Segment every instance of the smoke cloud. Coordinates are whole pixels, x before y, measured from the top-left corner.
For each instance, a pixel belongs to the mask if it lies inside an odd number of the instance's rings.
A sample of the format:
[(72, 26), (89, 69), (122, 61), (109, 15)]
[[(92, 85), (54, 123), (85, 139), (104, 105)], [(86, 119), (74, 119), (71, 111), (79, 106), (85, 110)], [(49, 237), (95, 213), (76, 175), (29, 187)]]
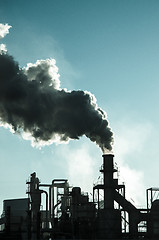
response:
[(26, 68), (21, 69), (16, 61), (9, 55), (1, 52), (0, 57), (0, 117), (1, 125), (5, 126), (9, 126), (12, 131), (21, 135), (25, 138), (32, 140), (32, 144), (41, 146), (50, 144), (53, 142), (67, 141), (70, 139), (78, 139), (83, 135), (87, 136), (91, 141), (95, 142), (104, 152), (106, 148), (111, 151), (112, 147), (113, 135), (111, 130), (108, 125), (104, 111), (97, 106), (95, 97), (91, 93), (84, 91), (69, 91), (60, 88), (60, 83), (58, 71), (55, 59), (38, 60), (35, 64), (28, 64)]
[[(9, 29), (13, 26), (7, 25), (9, 24), (4, 24), (0, 23), (0, 39), (4, 38), (6, 34), (10, 33), (9, 32)], [(7, 52), (6, 45), (4, 44), (0, 44), (0, 53), (6, 53)]]
[(10, 30), (11, 26), (7, 24), (4, 24), (0, 23), (0, 39), (4, 38), (6, 34), (10, 33), (9, 32), (9, 28)]

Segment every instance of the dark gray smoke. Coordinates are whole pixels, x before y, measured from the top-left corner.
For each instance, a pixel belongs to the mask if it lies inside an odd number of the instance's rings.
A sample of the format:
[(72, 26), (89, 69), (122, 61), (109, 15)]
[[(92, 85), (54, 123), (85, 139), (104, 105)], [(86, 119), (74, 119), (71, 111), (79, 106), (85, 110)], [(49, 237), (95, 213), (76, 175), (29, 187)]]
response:
[(0, 55), (0, 117), (1, 125), (9, 125), (15, 133), (20, 133), (25, 138), (30, 138), (36, 144), (42, 145), (49, 144), (56, 141), (67, 141), (70, 139), (79, 139), (80, 136), (85, 135), (98, 145), (103, 151), (106, 149), (111, 150), (112, 148), (113, 135), (111, 129), (109, 128), (105, 113), (97, 106), (94, 96), (88, 92), (82, 91), (74, 91), (70, 92), (60, 88), (59, 74), (54, 59), (39, 60), (34, 64), (28, 64), (26, 68), (20, 69), (17, 62), (14, 61), (13, 57), (2, 52)]

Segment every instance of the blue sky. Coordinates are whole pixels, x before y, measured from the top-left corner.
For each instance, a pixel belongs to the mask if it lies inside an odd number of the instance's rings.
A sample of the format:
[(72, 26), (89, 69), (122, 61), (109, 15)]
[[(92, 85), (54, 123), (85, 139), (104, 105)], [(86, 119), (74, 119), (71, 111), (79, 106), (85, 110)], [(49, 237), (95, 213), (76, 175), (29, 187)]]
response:
[[(29, 62), (35, 63), (38, 59), (54, 58), (59, 69), (61, 87), (70, 90), (87, 90), (94, 94), (97, 100), (97, 104), (107, 113), (109, 123), (114, 133), (114, 149), (115, 159), (120, 169), (120, 179), (126, 183), (128, 196), (141, 205), (145, 196), (145, 189), (153, 186), (158, 187), (158, 170), (159, 164), (158, 160), (159, 118), (158, 110), (159, 94), (159, 6), (158, 0), (97, 0), (65, 0), (29, 1), (19, 0), (13, 1), (1, 0), (0, 17), (0, 23), (7, 23), (12, 26), (8, 35), (0, 41), (6, 45), (9, 53), (19, 62), (20, 67), (24, 67)], [(49, 183), (56, 177), (68, 178), (73, 185), (78, 186), (82, 185), (83, 190), (90, 192), (93, 181), (97, 180), (99, 167), (102, 163), (101, 150), (87, 138), (83, 137), (79, 140), (71, 141), (67, 144), (53, 145), (47, 146), (41, 149), (33, 148), (29, 142), (1, 127), (0, 132), (0, 162), (1, 166), (0, 183), (0, 209), (2, 209), (2, 203), (3, 199), (25, 197), (26, 188), (25, 181), (33, 171), (36, 171), (42, 182)]]

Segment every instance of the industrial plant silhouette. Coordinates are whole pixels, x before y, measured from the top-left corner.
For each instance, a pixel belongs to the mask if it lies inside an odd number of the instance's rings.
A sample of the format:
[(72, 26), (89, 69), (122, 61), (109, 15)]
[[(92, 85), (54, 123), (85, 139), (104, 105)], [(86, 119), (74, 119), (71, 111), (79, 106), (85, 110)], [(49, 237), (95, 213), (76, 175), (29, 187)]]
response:
[[(30, 178), (27, 182), (28, 188), (27, 190), (28, 198), (4, 200), (3, 207), (3, 212), (0, 219), (0, 239), (21, 240), (41, 240), (48, 239), (52, 240), (71, 239), (107, 240), (138, 239), (159, 239), (159, 199), (156, 198), (159, 189), (151, 188), (147, 190), (147, 209), (142, 209), (136, 208), (133, 204), (128, 201), (125, 196), (125, 185), (118, 182), (118, 177), (114, 177), (118, 170), (114, 168), (113, 154), (103, 154), (103, 164), (100, 171), (102, 175), (102, 182), (93, 185), (93, 200), (90, 202), (88, 194), (82, 192), (80, 186), (76, 187), (71, 187), (67, 179), (53, 179), (51, 184), (41, 184), (35, 172), (31, 174)], [(31, 139), (33, 145), (39, 144), (43, 145), (47, 145), (57, 141), (63, 141), (67, 142), (71, 139), (78, 139), (84, 135), (97, 144), (103, 152), (111, 152), (113, 143), (113, 133), (109, 125), (106, 114), (97, 104), (94, 95), (87, 91), (78, 90), (70, 91), (60, 88), (60, 81), (55, 59), (38, 60), (35, 64), (28, 64), (27, 67), (21, 69), (13, 57), (2, 51), (0, 54), (0, 70), (1, 74), (0, 89), (1, 102), (0, 111), (1, 126), (8, 126), (12, 132), (17, 133), (26, 139)], [(46, 198), (45, 208), (41, 209), (41, 198), (44, 193)]]
[[(0, 239), (25, 240), (41, 240), (48, 239), (52, 240), (71, 239), (85, 239), (94, 240), (101, 239), (105, 240), (142, 239), (159, 239), (159, 199), (157, 199), (159, 189), (155, 188), (147, 189), (147, 209), (141, 209), (137, 208), (125, 198), (125, 185), (118, 183), (117, 170), (114, 166), (114, 157), (111, 153), (103, 156), (103, 163), (100, 170), (102, 177), (102, 182), (93, 185), (93, 200), (89, 202), (89, 197), (87, 193), (83, 193), (80, 187), (71, 187), (67, 179), (53, 179), (51, 184), (44, 184), (40, 182), (35, 172), (31, 174), (29, 179), (27, 182), (27, 190), (28, 198), (4, 200), (3, 207), (3, 212), (0, 219)], [(45, 194), (46, 204), (44, 209), (42, 209), (41, 200), (42, 194)]]
[[(103, 161), (100, 171), (102, 176), (101, 181), (94, 184), (92, 193), (93, 199), (90, 201), (88, 193), (83, 193), (80, 186), (70, 187), (68, 179), (53, 179), (51, 183), (41, 183), (35, 172), (31, 174), (27, 183), (27, 198), (3, 200), (3, 211), (0, 217), (0, 240), (60, 240), (64, 239), (73, 240), (122, 240), (126, 239), (143, 240), (159, 240), (159, 188), (151, 188), (147, 189), (147, 208), (138, 208), (126, 199), (125, 192), (125, 185), (119, 183), (118, 174), (118, 170), (114, 164), (114, 155), (110, 154), (114, 140), (112, 130), (109, 126), (106, 113), (97, 105), (95, 96), (87, 91), (78, 90), (69, 91), (65, 88), (60, 88), (60, 83), (58, 70), (55, 59), (38, 60), (34, 63), (29, 63), (25, 68), (20, 68), (18, 63), (12, 56), (8, 54), (4, 44), (0, 44), (0, 120), (1, 125), (9, 128), (11, 132), (17, 133), (25, 139), (31, 140), (33, 145), (43, 146), (51, 144), (54, 142), (67, 142), (71, 139), (78, 139), (82, 136), (85, 136), (98, 145), (104, 154)], [(1, 28), (0, 40), (8, 33), (11, 26), (0, 24)], [(42, 207), (42, 196), (45, 195), (45, 203)]]

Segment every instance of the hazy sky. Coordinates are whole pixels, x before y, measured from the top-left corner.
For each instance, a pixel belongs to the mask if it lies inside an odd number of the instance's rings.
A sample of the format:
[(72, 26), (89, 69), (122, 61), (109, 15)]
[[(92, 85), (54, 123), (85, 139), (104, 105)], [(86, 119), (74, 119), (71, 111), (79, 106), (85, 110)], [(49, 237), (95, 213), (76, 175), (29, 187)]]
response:
[[(61, 87), (70, 90), (86, 90), (95, 95), (98, 104), (107, 114), (108, 120), (114, 134), (114, 148), (115, 160), (120, 170), (120, 179), (126, 183), (126, 192), (129, 198), (133, 199), (136, 204), (142, 205), (146, 188), (153, 187), (158, 187), (159, 150), (158, 146), (159, 132), (159, 116), (158, 112), (159, 92), (159, 0), (61, 0), (31, 1), (17, 0), (13, 1), (0, 0), (0, 23), (12, 25), (8, 33), (0, 42), (1, 44), (5, 44), (9, 54), (18, 62), (21, 68), (40, 59), (54, 58), (60, 74)], [(30, 174), (35, 171), (42, 183), (50, 183), (55, 178), (68, 178), (70, 183), (75, 186), (81, 186), (84, 191), (91, 191), (93, 182), (95, 182), (100, 174), (98, 169), (102, 163), (102, 153), (98, 146), (85, 137), (80, 138), (80, 140), (72, 140), (67, 144), (53, 144), (40, 149), (32, 147), (30, 141), (23, 140), (20, 136), (13, 134), (7, 129), (0, 127), (0, 134), (0, 210), (2, 211), (3, 200), (6, 199), (26, 197), (26, 181)]]

